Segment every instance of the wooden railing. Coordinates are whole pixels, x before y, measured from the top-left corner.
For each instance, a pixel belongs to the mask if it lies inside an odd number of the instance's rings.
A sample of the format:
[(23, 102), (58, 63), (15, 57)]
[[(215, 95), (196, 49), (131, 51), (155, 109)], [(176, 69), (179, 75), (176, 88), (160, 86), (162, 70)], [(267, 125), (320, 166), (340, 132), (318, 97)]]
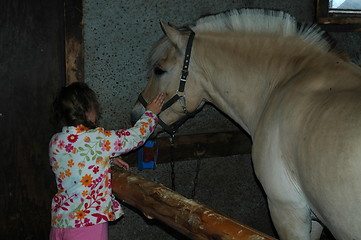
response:
[(217, 239), (228, 240), (232, 239), (247, 240), (270, 240), (275, 238), (268, 236), (227, 217), (218, 213), (211, 209), (191, 199), (185, 197), (160, 184), (148, 181), (129, 172), (117, 168), (112, 171), (113, 193), (120, 199), (143, 212), (146, 217), (151, 219), (155, 218), (163, 222), (169, 226), (181, 232), (192, 239)]

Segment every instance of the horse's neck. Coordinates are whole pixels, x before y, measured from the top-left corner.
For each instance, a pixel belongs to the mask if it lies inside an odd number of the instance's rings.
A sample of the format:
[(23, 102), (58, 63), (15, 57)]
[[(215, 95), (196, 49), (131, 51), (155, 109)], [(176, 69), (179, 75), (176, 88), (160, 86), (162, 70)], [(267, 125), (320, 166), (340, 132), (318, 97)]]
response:
[(214, 41), (208, 48), (213, 50), (206, 53), (207, 57), (204, 59), (206, 68), (207, 78), (209, 82), (207, 91), (212, 103), (229, 116), (250, 134), (254, 133), (268, 98), (275, 87), (290, 78), (301, 67), (296, 64), (289, 64), (290, 57), (286, 50), (276, 46), (267, 46), (267, 40), (257, 42), (253, 44), (251, 40), (244, 40), (231, 44), (225, 40)]
[[(210, 96), (210, 100), (215, 106), (221, 110), (236, 122), (246, 131), (252, 136), (257, 126), (257, 123), (264, 108), (265, 96), (262, 96), (261, 91), (252, 91), (256, 88), (249, 87), (249, 85), (239, 81), (238, 82), (236, 78), (224, 80), (221, 76), (218, 80), (213, 82), (212, 90), (208, 91), (208, 95)], [(260, 87), (255, 89), (260, 90)]]

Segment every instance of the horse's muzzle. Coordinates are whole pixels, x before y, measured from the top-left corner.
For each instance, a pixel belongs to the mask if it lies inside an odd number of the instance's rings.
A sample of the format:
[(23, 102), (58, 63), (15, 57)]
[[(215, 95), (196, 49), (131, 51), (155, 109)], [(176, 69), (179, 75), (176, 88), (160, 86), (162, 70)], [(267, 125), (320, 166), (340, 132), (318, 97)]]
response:
[(132, 125), (134, 125), (140, 118), (145, 111), (145, 108), (140, 104), (141, 103), (137, 101), (131, 112), (130, 120), (131, 120)]

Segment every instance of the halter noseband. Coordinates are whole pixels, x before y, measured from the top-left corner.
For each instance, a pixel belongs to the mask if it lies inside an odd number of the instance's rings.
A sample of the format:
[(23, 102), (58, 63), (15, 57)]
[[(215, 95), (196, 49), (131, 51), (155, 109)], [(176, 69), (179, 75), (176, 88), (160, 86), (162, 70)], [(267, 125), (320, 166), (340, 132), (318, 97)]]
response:
[[(171, 106), (177, 101), (179, 101), (185, 115), (181, 118), (171, 125), (165, 124), (159, 117), (159, 123), (168, 134), (174, 135), (179, 126), (183, 124), (187, 119), (194, 116), (199, 110), (196, 110), (192, 112), (188, 112), (186, 106), (186, 102), (184, 90), (188, 75), (188, 71), (190, 60), (192, 48), (193, 40), (196, 34), (191, 30), (187, 45), (185, 52), (185, 56), (184, 58), (183, 65), (180, 77), (179, 87), (175, 95), (166, 102), (162, 107), (161, 112), (165, 111), (165, 110)], [(148, 104), (140, 93), (137, 99), (145, 108)], [(183, 95), (179, 95), (180, 92)]]

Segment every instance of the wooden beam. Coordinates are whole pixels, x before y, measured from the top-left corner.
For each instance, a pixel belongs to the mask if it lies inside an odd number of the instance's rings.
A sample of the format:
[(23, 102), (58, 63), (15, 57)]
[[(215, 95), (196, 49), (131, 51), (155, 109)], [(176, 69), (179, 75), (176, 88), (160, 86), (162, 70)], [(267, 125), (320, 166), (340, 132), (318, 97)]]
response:
[(326, 31), (329, 32), (361, 32), (361, 24), (320, 24), (320, 27)]
[[(176, 136), (175, 135), (173, 148), (172, 148), (168, 137), (162, 137), (155, 139), (159, 143), (158, 157), (159, 155), (158, 163), (168, 163), (172, 157), (174, 161), (194, 160), (198, 158), (199, 151), (201, 152), (202, 158), (208, 158), (219, 157), (243, 154), (251, 152), (251, 139), (244, 131), (233, 131), (231, 132), (208, 133)], [(138, 151), (134, 151), (122, 157), (127, 162), (132, 166), (137, 166), (137, 155)]]
[(257, 239), (270, 240), (274, 238), (253, 229), (227, 217), (193, 200), (187, 198), (171, 190), (160, 184), (148, 181), (131, 173), (118, 168), (113, 168), (112, 176), (113, 192), (118, 198), (142, 211), (145, 216), (150, 219), (154, 218), (159, 220), (189, 237), (193, 239), (213, 239), (226, 240), (231, 239), (246, 240)]
[(64, 11), (65, 33), (65, 43), (66, 77), (66, 83), (69, 84), (73, 82), (80, 81), (84, 81), (84, 56), (83, 33), (83, 0), (64, 0)]

